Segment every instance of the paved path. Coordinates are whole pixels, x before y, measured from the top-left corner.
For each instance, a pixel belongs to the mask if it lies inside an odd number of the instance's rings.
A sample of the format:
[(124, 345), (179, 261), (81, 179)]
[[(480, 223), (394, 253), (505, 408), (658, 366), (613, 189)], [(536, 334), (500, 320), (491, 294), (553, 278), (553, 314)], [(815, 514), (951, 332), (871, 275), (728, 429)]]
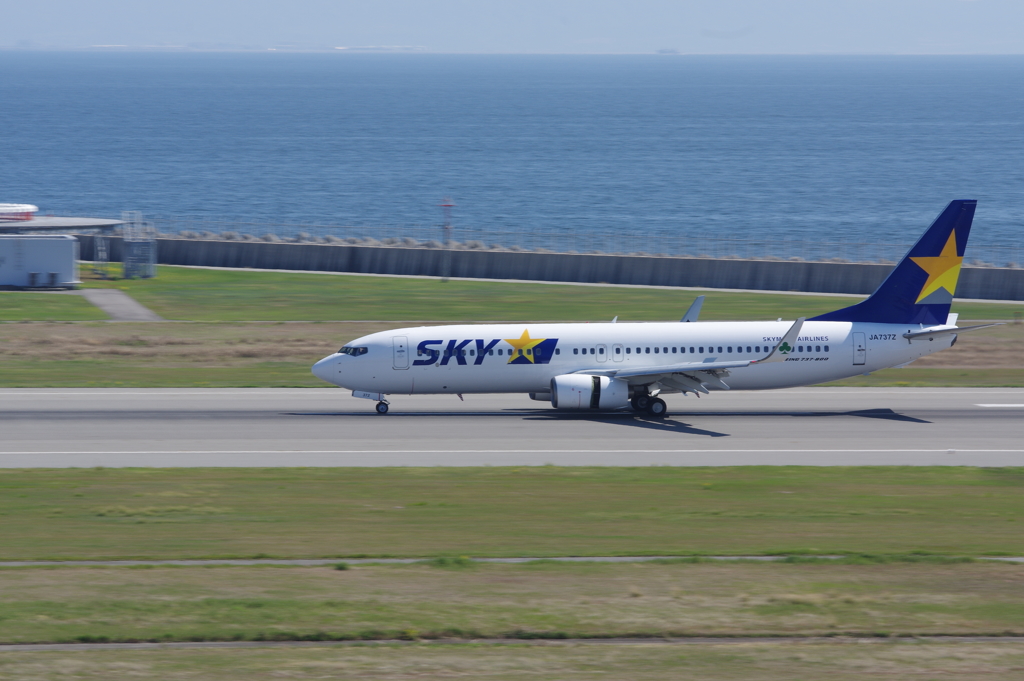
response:
[(401, 640), (397, 639), (328, 641), (236, 641), (137, 643), (84, 643), (0, 644), (0, 652), (63, 652), (105, 650), (147, 650), (170, 649), (283, 648), (384, 645), (523, 645), (545, 646), (558, 645), (654, 645), (658, 646), (759, 644), (814, 644), (875, 643), (881, 645), (894, 645), (903, 642), (913, 643), (926, 642), (954, 644), (959, 643), (981, 643), (1024, 644), (1024, 638), (1015, 635), (997, 636), (916, 636), (894, 637), (871, 635), (843, 635), (830, 637), (811, 637), (803, 636), (781, 637), (749, 636), (668, 638), (664, 637), (557, 639), (475, 639)]
[(163, 318), (138, 302), (126, 293), (117, 289), (81, 289), (70, 293), (78, 294), (109, 315), (112, 321), (163, 321)]
[[(401, 558), (353, 559), (336, 558), (332, 559), (264, 559), (128, 560), (0, 561), (0, 567), (117, 567), (150, 566), (199, 567), (214, 565), (229, 566), (254, 566), (267, 565), (309, 567), (336, 565), (342, 563), (353, 565), (384, 564), (412, 564), (430, 560), (422, 558)], [(469, 558), (472, 562), (503, 564), (522, 564), (540, 560), (575, 563), (593, 562), (604, 563), (629, 563), (687, 559), (687, 556), (610, 556), (574, 557), (520, 557), (498, 558)], [(788, 556), (700, 556), (700, 560), (777, 562), (786, 560)], [(1016, 563), (1024, 563), (1024, 557), (981, 557), (976, 559)], [(839, 559), (843, 556), (815, 556), (821, 559)]]
[(454, 396), (394, 396), (390, 415), (376, 415), (371, 401), (352, 398), (345, 390), (326, 389), (0, 389), (0, 467), (183, 466), (355, 466), (616, 465), (936, 465), (1024, 466), (1024, 389), (805, 388), (779, 391), (718, 393), (699, 399), (669, 395), (670, 419), (657, 419), (635, 414), (578, 414), (558, 411), (520, 395), (467, 396), (464, 403)]

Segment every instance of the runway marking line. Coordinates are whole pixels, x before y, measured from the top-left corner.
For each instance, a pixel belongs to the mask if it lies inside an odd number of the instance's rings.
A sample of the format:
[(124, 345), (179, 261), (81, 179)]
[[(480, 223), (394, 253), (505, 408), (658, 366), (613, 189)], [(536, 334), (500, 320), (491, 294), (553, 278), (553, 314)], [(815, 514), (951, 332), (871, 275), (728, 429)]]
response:
[[(229, 394), (253, 396), (265, 396), (271, 393), (278, 395), (312, 395), (316, 393), (337, 390), (325, 387), (296, 389), (278, 388), (253, 388), (249, 389), (227, 388), (190, 389), (186, 388), (112, 388), (100, 391), (88, 389), (56, 392), (45, 388), (0, 389), (0, 397), (8, 396), (22, 398), (31, 397), (76, 396), (95, 395), (135, 397), (142, 395), (153, 396), (206, 395), (212, 396)], [(906, 390), (906, 394), (986, 394), (991, 395), (1023, 392), (1023, 388), (996, 388), (986, 389), (952, 388), (937, 389), (929, 388), (866, 388), (851, 390), (823, 388), (810, 388), (781, 389), (777, 392), (806, 395), (827, 393), (831, 395), (842, 394), (887, 394), (894, 395)], [(499, 395), (502, 393), (490, 393), (486, 395)], [(517, 395), (521, 393), (508, 393), (507, 395)], [(350, 398), (348, 393), (341, 397)], [(424, 395), (414, 395), (416, 399)]]
[(975, 406), (987, 408), (1024, 408), (1024, 404), (976, 404)]
[(578, 453), (596, 454), (647, 453), (683, 454), (694, 453), (918, 453), (1024, 453), (1024, 449), (932, 449), (703, 449), (527, 449), (411, 450), (406, 449), (390, 450), (162, 450), (38, 451), (14, 451), (0, 452), (0, 456), (31, 455), (118, 455), (122, 454), (143, 455), (169, 455), (201, 454), (206, 455), (229, 454), (434, 454), (487, 454), (528, 453), (549, 454)]

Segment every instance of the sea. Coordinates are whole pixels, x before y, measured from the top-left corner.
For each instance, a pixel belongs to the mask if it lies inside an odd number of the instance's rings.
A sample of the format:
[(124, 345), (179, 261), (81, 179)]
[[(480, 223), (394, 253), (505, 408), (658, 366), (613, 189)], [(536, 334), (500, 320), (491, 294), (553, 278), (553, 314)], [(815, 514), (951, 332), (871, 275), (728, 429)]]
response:
[(253, 232), (339, 226), (371, 236), (440, 234), (448, 202), (453, 234), (500, 242), (571, 238), (573, 250), (659, 251), (658, 244), (698, 244), (712, 240), (884, 244), (910, 244), (952, 198), (979, 199), (972, 244), (994, 248), (1024, 246), (1024, 57), (628, 56), (103, 52), (2, 51), (0, 55), (0, 202), (32, 203), (51, 214), (117, 217), (126, 209), (172, 224), (237, 224)]

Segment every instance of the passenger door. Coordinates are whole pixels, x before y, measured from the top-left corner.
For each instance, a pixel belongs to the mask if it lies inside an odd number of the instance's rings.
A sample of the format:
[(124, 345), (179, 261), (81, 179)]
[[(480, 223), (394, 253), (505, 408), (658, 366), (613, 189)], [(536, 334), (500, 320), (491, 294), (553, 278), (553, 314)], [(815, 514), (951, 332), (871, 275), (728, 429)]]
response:
[(607, 359), (607, 347), (604, 345), (597, 345), (597, 362), (605, 362)]
[(623, 345), (619, 344), (612, 345), (612, 357), (613, 361), (619, 362), (623, 361), (624, 357), (624, 349)]
[(393, 339), (394, 370), (409, 369), (409, 363), (408, 340), (406, 336), (395, 336)]
[(862, 332), (853, 332), (853, 365), (862, 365), (866, 364), (866, 335)]

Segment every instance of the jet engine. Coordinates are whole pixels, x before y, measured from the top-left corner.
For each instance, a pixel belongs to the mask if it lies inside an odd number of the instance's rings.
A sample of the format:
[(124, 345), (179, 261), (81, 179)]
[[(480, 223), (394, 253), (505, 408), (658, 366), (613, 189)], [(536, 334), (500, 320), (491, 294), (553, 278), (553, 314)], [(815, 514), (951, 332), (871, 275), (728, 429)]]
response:
[(600, 376), (570, 374), (557, 376), (551, 379), (551, 405), (558, 409), (618, 409), (630, 406), (628, 383), (623, 380)]

